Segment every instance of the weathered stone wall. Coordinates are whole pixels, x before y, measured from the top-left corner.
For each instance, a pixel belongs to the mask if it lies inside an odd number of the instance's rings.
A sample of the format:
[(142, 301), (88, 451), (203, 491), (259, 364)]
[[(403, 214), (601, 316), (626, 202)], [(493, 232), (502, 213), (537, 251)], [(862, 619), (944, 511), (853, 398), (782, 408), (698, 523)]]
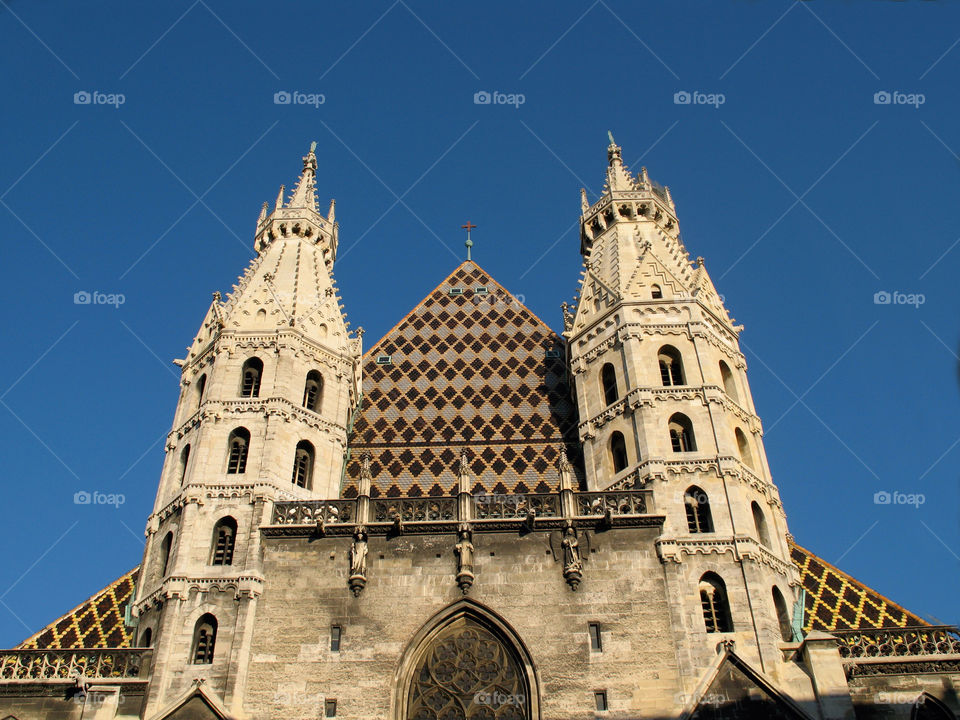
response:
[[(264, 570), (268, 580), (258, 605), (245, 707), (252, 718), (318, 718), (327, 697), (336, 699), (338, 718), (393, 718), (394, 679), (411, 639), (433, 615), (462, 597), (456, 582), (455, 538), (452, 534), (369, 538), (367, 586), (358, 599), (348, 589), (350, 538), (264, 538)], [(674, 714), (681, 683), (677, 673), (676, 638), (671, 624), (663, 571), (653, 549), (656, 529), (617, 529), (580, 536), (585, 560), (583, 581), (577, 593), (570, 590), (562, 577), (562, 563), (555, 559), (549, 532), (537, 531), (527, 534), (474, 532), (476, 582), (469, 596), (503, 618), (522, 639), (539, 674), (539, 695), (543, 718), (594, 717), (594, 690), (607, 690), (611, 717), (667, 717)], [(591, 621), (602, 625), (603, 652), (591, 652), (588, 628)], [(330, 625), (343, 627), (341, 652), (330, 652)]]

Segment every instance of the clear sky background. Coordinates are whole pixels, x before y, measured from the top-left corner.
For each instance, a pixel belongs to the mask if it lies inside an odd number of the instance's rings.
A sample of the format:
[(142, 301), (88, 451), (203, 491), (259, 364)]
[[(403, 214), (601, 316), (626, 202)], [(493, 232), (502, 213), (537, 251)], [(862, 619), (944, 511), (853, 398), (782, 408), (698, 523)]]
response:
[[(960, 4), (944, 2), (485, 2), (260, 3), (178, 0), (161, 3), (62, 3), (3, 0), (0, 4), (3, 114), (0, 213), (2, 240), (0, 399), (3, 547), (0, 563), (0, 647), (10, 647), (138, 564), (178, 390), (177, 358), (185, 354), (215, 290), (227, 291), (252, 257), (252, 236), (260, 205), (294, 182), (310, 141), (317, 140), (320, 207), (336, 196), (341, 240), (335, 272), (352, 324), (364, 326), (371, 344), (449, 273), (464, 256), (462, 223), (474, 221), (475, 260), (556, 329), (578, 282), (579, 187), (595, 199), (602, 186), (609, 128), (630, 166), (671, 187), (687, 249), (701, 256), (738, 323), (771, 467), (797, 541), (923, 617), (960, 623), (958, 608), (958, 267)], [(121, 307), (74, 304), (79, 291), (124, 294)], [(79, 491), (124, 494), (120, 507), (74, 504)], [(123, 105), (74, 104), (75, 92), (123, 93)], [(523, 94), (522, 106), (474, 104), (479, 91)], [(274, 104), (280, 91), (323, 94), (323, 105)], [(880, 291), (923, 294), (923, 305), (874, 304)], [(924, 495), (921, 505), (874, 504), (880, 491)], [(724, 95), (721, 105), (675, 104), (680, 91)], [(875, 92), (922, 94), (913, 104), (875, 104)]]

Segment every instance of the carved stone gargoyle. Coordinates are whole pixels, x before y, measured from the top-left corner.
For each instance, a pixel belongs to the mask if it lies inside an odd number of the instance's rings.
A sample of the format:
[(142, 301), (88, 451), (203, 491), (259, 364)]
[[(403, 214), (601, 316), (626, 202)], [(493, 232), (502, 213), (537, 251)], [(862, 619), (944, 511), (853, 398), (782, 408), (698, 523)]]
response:
[(354, 533), (354, 538), (350, 552), (350, 573), (348, 584), (354, 596), (358, 598), (366, 584), (366, 561), (368, 549), (367, 534), (364, 525), (358, 525)]

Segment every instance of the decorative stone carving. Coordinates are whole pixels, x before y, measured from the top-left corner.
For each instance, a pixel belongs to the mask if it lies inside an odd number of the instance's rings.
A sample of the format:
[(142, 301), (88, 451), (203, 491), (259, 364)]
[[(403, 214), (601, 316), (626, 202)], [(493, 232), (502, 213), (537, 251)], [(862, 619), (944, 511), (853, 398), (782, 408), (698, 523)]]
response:
[(366, 561), (368, 549), (366, 528), (364, 525), (358, 525), (354, 534), (354, 540), (350, 552), (350, 576), (348, 582), (349, 586), (355, 597), (359, 597), (366, 584)]
[(573, 591), (577, 590), (582, 578), (582, 569), (583, 565), (576, 530), (572, 522), (568, 520), (565, 527), (561, 545), (563, 557), (563, 576)]
[(469, 524), (461, 524), (458, 529), (458, 541), (455, 546), (455, 552), (458, 558), (458, 565), (456, 579), (458, 585), (464, 595), (468, 594), (475, 578), (474, 571), (474, 559), (475, 549), (472, 543), (472, 532)]

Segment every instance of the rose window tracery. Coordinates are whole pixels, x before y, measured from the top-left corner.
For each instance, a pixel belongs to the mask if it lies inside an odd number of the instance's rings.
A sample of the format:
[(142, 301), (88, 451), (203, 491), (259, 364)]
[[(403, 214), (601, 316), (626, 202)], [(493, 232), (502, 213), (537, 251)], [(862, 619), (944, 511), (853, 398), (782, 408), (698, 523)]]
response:
[(526, 686), (516, 654), (501, 640), (484, 626), (465, 616), (455, 621), (435, 635), (416, 666), (409, 696), (407, 717), (411, 720), (525, 720), (530, 717)]

